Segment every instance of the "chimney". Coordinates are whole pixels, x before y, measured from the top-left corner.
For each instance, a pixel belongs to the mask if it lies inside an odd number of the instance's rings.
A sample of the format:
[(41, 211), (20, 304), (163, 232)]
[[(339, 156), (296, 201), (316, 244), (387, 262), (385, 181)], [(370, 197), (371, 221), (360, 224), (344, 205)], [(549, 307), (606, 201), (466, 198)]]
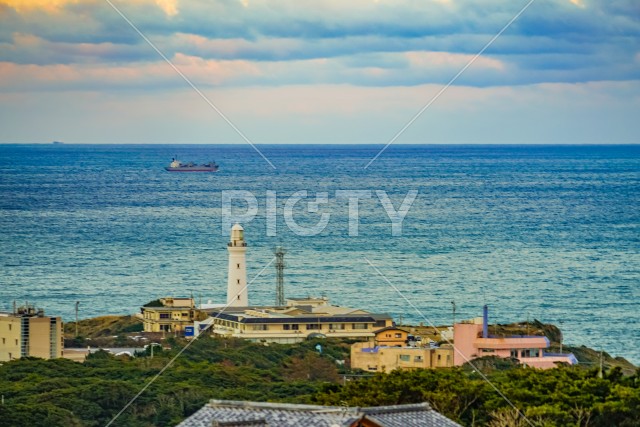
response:
[(483, 330), (482, 334), (483, 338), (488, 338), (489, 334), (488, 333), (488, 306), (485, 304), (483, 307)]

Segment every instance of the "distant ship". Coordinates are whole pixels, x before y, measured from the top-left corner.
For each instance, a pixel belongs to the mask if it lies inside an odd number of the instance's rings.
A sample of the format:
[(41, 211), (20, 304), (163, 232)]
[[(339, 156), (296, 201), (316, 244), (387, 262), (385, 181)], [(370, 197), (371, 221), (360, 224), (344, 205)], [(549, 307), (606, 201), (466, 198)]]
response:
[(52, 141), (52, 144), (64, 144), (64, 142), (60, 141)]
[(175, 158), (173, 158), (169, 166), (165, 167), (165, 170), (172, 172), (218, 172), (219, 166), (213, 161), (205, 164), (199, 165), (195, 164), (192, 162), (186, 163), (182, 163)]

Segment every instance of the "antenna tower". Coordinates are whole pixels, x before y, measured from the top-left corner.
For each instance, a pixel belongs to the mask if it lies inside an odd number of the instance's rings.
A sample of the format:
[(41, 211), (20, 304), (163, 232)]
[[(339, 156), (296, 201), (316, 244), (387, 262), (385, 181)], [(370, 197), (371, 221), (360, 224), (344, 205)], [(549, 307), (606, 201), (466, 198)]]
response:
[(277, 246), (274, 251), (276, 258), (275, 266), (276, 270), (276, 306), (285, 306), (284, 285), (284, 267), (285, 269), (284, 256), (286, 251), (282, 246)]

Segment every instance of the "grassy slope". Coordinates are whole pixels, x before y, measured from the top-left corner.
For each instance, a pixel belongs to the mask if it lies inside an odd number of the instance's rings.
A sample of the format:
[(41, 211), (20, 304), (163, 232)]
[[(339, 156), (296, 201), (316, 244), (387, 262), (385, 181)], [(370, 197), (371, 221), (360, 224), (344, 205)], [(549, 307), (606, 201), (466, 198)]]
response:
[[(96, 338), (113, 336), (131, 332), (142, 331), (142, 324), (140, 320), (130, 315), (127, 316), (104, 316), (93, 318), (80, 320), (78, 323), (78, 335), (87, 338)], [(64, 325), (65, 338), (73, 338), (75, 335), (75, 322), (69, 322)]]

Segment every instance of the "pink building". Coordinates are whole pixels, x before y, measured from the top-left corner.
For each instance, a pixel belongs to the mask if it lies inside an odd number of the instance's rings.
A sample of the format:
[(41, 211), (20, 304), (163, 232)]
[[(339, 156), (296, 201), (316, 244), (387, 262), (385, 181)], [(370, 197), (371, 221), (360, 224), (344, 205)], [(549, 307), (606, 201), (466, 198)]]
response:
[(482, 318), (454, 324), (454, 365), (459, 366), (473, 359), (486, 356), (493, 356), (518, 359), (520, 363), (533, 367), (543, 369), (554, 368), (558, 362), (566, 363), (571, 365), (579, 363), (573, 354), (557, 354), (545, 353), (545, 349), (550, 346), (549, 340), (544, 336), (519, 336), (497, 337), (488, 335), (488, 309), (485, 304)]

